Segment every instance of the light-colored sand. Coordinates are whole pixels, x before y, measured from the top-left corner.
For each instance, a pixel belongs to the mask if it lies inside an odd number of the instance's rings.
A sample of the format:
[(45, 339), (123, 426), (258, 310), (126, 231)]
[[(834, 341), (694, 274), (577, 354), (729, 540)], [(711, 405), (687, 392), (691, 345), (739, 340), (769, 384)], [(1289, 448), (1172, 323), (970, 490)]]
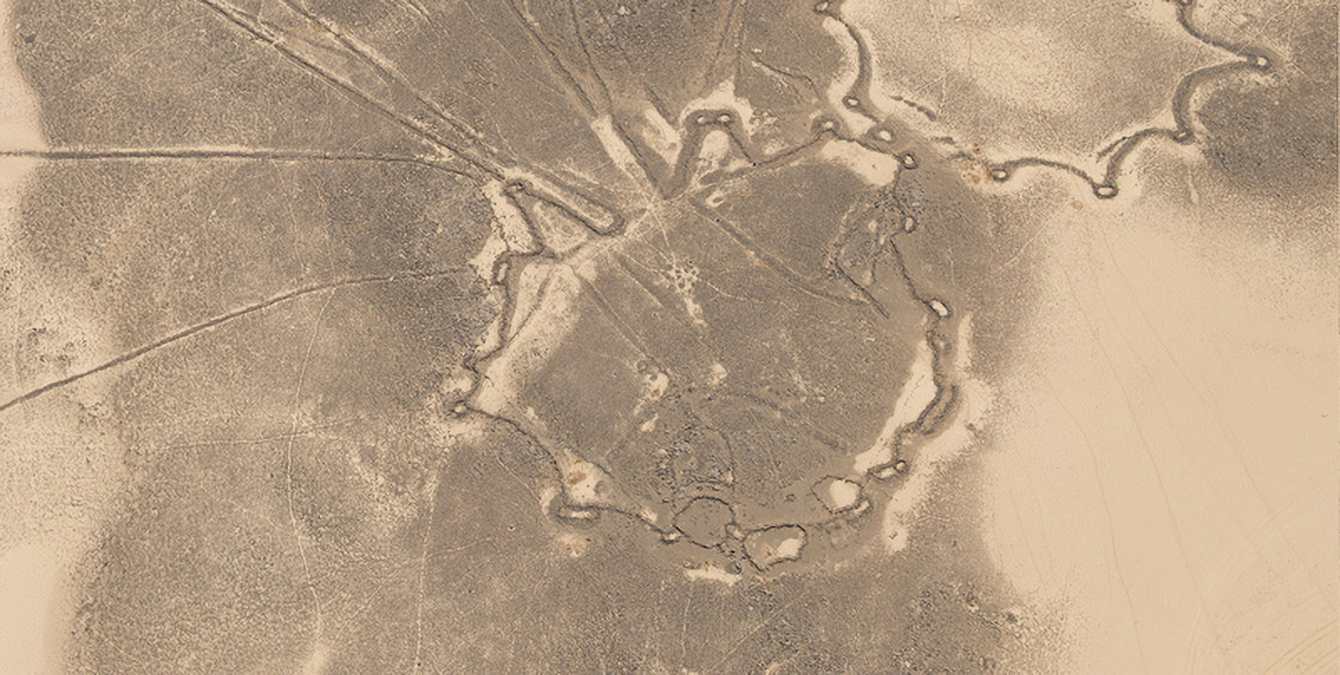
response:
[(1047, 314), (1029, 328), (1031, 347), (1004, 397), (1013, 413), (997, 420), (1007, 430), (991, 455), (987, 533), (999, 564), (1030, 598), (1064, 605), (1073, 634), (1076, 672), (1295, 672), (1294, 667), (1336, 647), (1336, 387), (1336, 279), (1311, 252), (1244, 236), (1239, 229), (1198, 230), (1195, 213), (1128, 202), (1108, 208), (1060, 211), (1047, 226)]
[[(41, 412), (13, 410), (0, 426), (0, 511), (5, 514), (0, 523), (0, 672), (15, 673), (59, 672), (65, 635), (73, 618), (73, 595), (69, 580), (77, 563), (91, 545), (94, 532), (120, 482), (121, 474), (116, 468), (117, 448), (81, 426), (73, 407), (49, 400)], [(37, 100), (18, 72), (10, 33), (0, 41), (0, 149), (38, 150), (47, 147), (38, 120)], [(0, 258), (12, 246), (22, 196), (37, 167), (38, 160), (0, 159)], [(48, 372), (19, 372), (11, 343), (0, 347), (0, 396), (6, 399), (58, 375)], [(19, 307), (0, 299), (0, 332), (7, 336), (22, 335), (28, 319), (58, 299), (38, 293), (24, 293)], [(79, 311), (68, 312), (62, 338), (92, 335), (93, 328), (75, 320)], [(12, 0), (0, 0), (0, 25), (11, 26)], [(31, 283), (28, 277), (15, 277), (19, 284)], [(70, 311), (72, 305), (61, 301), (58, 305)]]

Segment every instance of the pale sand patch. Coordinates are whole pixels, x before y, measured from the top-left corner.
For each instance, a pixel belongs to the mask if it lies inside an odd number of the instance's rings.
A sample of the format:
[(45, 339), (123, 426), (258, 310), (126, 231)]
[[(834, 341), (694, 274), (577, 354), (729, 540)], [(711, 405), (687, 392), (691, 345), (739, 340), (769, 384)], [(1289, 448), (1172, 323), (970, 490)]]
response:
[(512, 334), (506, 347), (486, 366), (480, 386), (474, 397), (473, 404), (483, 411), (496, 415), (505, 414), (519, 392), (525, 373), (542, 363), (575, 325), (576, 319), (572, 310), (581, 291), (581, 284), (571, 267), (561, 264), (535, 262), (528, 265), (520, 275), (511, 325)]
[(495, 277), (495, 265), (499, 259), (510, 250), (525, 250), (533, 247), (535, 243), (526, 224), (524, 214), (505, 196), (503, 184), (498, 181), (490, 181), (482, 186), (481, 190), (489, 201), (495, 219), (489, 235), (480, 249), (468, 262), (480, 280), (486, 283), (493, 283), (497, 281)]
[(613, 491), (613, 479), (600, 467), (586, 460), (570, 449), (563, 448), (553, 453), (562, 478), (563, 488), (569, 505), (581, 508), (608, 508), (616, 503), (610, 498)]
[(329, 647), (323, 643), (318, 642), (314, 645), (311, 653), (301, 666), (301, 672), (305, 675), (320, 675), (326, 672), (331, 653)]
[[(6, 39), (0, 41), (0, 140), (0, 147), (7, 149), (45, 149), (47, 145), (38, 122), (39, 111), (37, 100), (18, 68), (13, 44), (16, 31), (6, 31)], [(0, 185), (4, 185), (7, 193), (15, 176), (31, 168), (36, 162), (32, 160), (15, 161), (6, 159), (4, 168), (0, 172)], [(12, 27), (11, 18), (13, 0), (0, 0), (0, 22), (7, 28)]]
[(1051, 252), (1041, 272), (1046, 283), (1038, 304), (1051, 310), (1029, 325), (1018, 370), (1000, 392), (1013, 412), (992, 452), (985, 454), (989, 476), (984, 534), (997, 562), (1020, 591), (1039, 602), (1067, 604), (1074, 672), (1283, 672), (1309, 659), (1334, 664), (1337, 583), (1340, 556), (1335, 498), (1337, 282), (1333, 268), (1305, 249), (1287, 250), (1233, 228), (1199, 229), (1197, 219), (1219, 215), (1123, 199), (1121, 204), (1055, 214), (1040, 245)]
[(631, 178), (638, 181), (645, 181), (646, 177), (640, 164), (628, 146), (615, 128), (612, 117), (607, 114), (594, 119), (590, 126), (606, 153), (618, 168)]
[(833, 139), (822, 144), (819, 151), (819, 159), (835, 163), (848, 169), (872, 186), (884, 186), (893, 184), (896, 180), (901, 166), (897, 158), (888, 154), (871, 150), (855, 142)]
[(729, 572), (719, 566), (710, 563), (706, 563), (697, 567), (685, 568), (684, 573), (687, 578), (693, 581), (702, 581), (720, 583), (728, 587), (733, 586), (742, 579), (742, 575)]
[(678, 131), (652, 106), (646, 106), (641, 113), (648, 124), (646, 128), (651, 133), (643, 136), (643, 140), (669, 165), (674, 166), (678, 160), (682, 147), (682, 140)]
[(947, 426), (930, 439), (915, 445), (908, 470), (901, 475), (900, 482), (884, 506), (882, 517), (882, 532), (885, 551), (891, 554), (905, 549), (910, 540), (911, 527), (941, 468), (956, 459), (977, 443), (976, 426), (990, 410), (994, 394), (986, 384), (969, 376), (972, 362), (972, 316), (965, 314), (960, 320), (953, 365), (955, 376), (959, 378), (957, 406)]
[(816, 496), (831, 512), (842, 512), (854, 507), (861, 501), (862, 485), (853, 481), (834, 478), (828, 478), (817, 484), (814, 491)]
[(643, 391), (633, 411), (635, 417), (640, 414), (645, 406), (652, 405), (661, 400), (667, 392), (670, 385), (670, 377), (666, 372), (658, 370), (643, 376)]
[(574, 558), (579, 558), (585, 555), (589, 548), (590, 544), (590, 539), (582, 535), (570, 532), (562, 532), (556, 536), (555, 541), (560, 552), (569, 557)]
[[(62, 671), (62, 657), (76, 607), (76, 591), (69, 582), (94, 541), (98, 526), (107, 518), (125, 478), (121, 447), (75, 405), (66, 402), (64, 391), (0, 412), (0, 513), (0, 600), (0, 673), (53, 673)], [(51, 290), (47, 275), (55, 271), (27, 268), (13, 269), (11, 293), (0, 299), (0, 366), (0, 401), (112, 356), (109, 340), (87, 307)], [(11, 23), (12, 0), (0, 0), (0, 24), (8, 29), (0, 43), (0, 149), (43, 150), (48, 147), (41, 130), (38, 103), (17, 66), (13, 46), (18, 27)], [(0, 256), (16, 262), (22, 258), (12, 253), (21, 202), (40, 160), (20, 158), (0, 158)], [(45, 327), (55, 347), (71, 341), (81, 347), (63, 367), (20, 368), (15, 354), (29, 328)], [(95, 380), (81, 383), (69, 390), (93, 398), (106, 387)], [(26, 367), (36, 364), (33, 353), (21, 355)]]
[(807, 535), (802, 528), (795, 526), (777, 526), (751, 532), (745, 537), (744, 544), (747, 554), (754, 564), (763, 569), (782, 563), (796, 560), (800, 558), (807, 541)]
[(774, 560), (791, 560), (798, 559), (804, 544), (804, 539), (800, 537), (790, 537), (781, 541), (774, 550)]
[(915, 359), (911, 363), (901, 391), (877, 439), (870, 448), (853, 457), (852, 473), (856, 476), (863, 476), (870, 470), (893, 461), (893, 444), (898, 429), (915, 421), (925, 409), (933, 403), (936, 392), (933, 368), (933, 353), (926, 341), (918, 342)]
[(708, 381), (709, 385), (715, 387), (721, 385), (726, 379), (728, 375), (728, 370), (724, 365), (718, 362), (714, 362), (710, 368), (709, 380)]
[(58, 666), (51, 660), (62, 633), (51, 629), (56, 600), (61, 593), (60, 584), (67, 562), (57, 546), (29, 542), (8, 548), (0, 556), (0, 595), (6, 608), (0, 614), (0, 669), (9, 673), (29, 673), (58, 672)]
[(719, 170), (742, 170), (749, 166), (748, 160), (737, 151), (729, 135), (720, 129), (714, 128), (703, 136), (698, 156), (692, 160), (701, 173)]

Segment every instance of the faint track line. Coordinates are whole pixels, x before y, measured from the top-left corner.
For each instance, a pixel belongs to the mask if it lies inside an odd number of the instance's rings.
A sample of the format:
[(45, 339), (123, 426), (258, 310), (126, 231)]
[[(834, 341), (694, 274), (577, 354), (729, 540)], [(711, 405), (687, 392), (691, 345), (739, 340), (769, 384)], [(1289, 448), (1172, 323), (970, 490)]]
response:
[(306, 286), (283, 293), (255, 303), (249, 304), (182, 329), (94, 366), (40, 386), (0, 404), (0, 413), (50, 392), (88, 377), (135, 360), (168, 345), (243, 317), (301, 297), (328, 290), (360, 285), (395, 282), (401, 280), (417, 280), (441, 277), (459, 272), (461, 268), (452, 268), (443, 270), (407, 272), (359, 277)]

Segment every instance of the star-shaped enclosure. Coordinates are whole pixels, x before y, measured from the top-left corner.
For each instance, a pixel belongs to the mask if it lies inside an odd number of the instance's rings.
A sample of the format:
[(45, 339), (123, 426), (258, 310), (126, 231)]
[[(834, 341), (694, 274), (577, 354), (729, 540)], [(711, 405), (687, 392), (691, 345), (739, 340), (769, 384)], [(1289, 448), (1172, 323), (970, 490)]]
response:
[[(0, 389), (0, 413), (16, 446), (61, 428), (62, 444), (114, 462), (134, 487), (109, 540), (109, 559), (221, 570), (191, 596), (151, 597), (135, 591), (161, 567), (117, 564), (94, 575), (106, 613), (90, 610), (92, 630), (123, 644), (162, 629), (145, 618), (173, 612), (204, 642), (209, 612), (245, 582), (275, 603), (264, 622), (312, 625), (319, 646), (346, 632), (394, 644), (402, 665), (417, 664), (427, 625), (462, 623), (452, 602), (425, 600), (424, 587), (457, 588), (446, 570), (508, 564), (500, 540), (523, 549), (524, 571), (553, 569), (565, 555), (627, 555), (632, 546), (650, 547), (635, 564), (648, 575), (682, 571), (728, 584), (900, 552), (936, 466), (967, 446), (990, 396), (972, 376), (972, 315), (993, 310), (973, 298), (983, 280), (956, 277), (953, 260), (992, 255), (965, 243), (1006, 219), (979, 188), (1030, 164), (1080, 173), (1102, 198), (1127, 137), (1153, 127), (1176, 137), (1185, 76), (1225, 56), (1187, 31), (1188, 8), (1140, 1), (1084, 13), (1043, 2), (1010, 16), (1009, 41), (996, 36), (997, 7), (973, 5), (957, 22), (908, 15), (905, 22), (880, 21), (872, 3), (718, 2), (351, 2), (288, 0), (93, 3), (48, 0), (17, 5), (14, 49), (42, 124), (4, 160), (25, 163), (3, 287), (15, 357)], [(350, 628), (370, 606), (391, 613), (415, 606), (416, 634), (374, 637)], [(557, 575), (544, 587), (558, 605), (589, 609), (600, 588)], [(383, 599), (340, 598), (339, 579), (369, 574), (390, 578)], [(527, 600), (493, 575), (481, 614), (516, 612)], [(275, 650), (298, 648), (291, 632), (263, 630)], [(1066, 46), (1081, 39), (1095, 51), (1076, 58)], [(224, 557), (190, 543), (201, 538), (220, 543)], [(1029, 63), (1056, 60), (1043, 77)]]

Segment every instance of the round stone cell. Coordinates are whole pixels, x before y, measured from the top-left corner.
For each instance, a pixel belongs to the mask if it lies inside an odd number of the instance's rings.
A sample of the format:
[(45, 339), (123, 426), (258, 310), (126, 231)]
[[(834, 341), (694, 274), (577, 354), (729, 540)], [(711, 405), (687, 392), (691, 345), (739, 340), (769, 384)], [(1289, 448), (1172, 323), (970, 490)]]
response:
[(813, 492), (829, 511), (837, 513), (849, 510), (856, 506), (861, 500), (862, 488), (860, 484), (849, 480), (829, 477), (817, 482), (813, 488)]
[(766, 569), (780, 563), (800, 559), (806, 540), (805, 530), (798, 526), (787, 525), (767, 528), (750, 533), (745, 540), (745, 551), (750, 560), (761, 569)]
[(732, 514), (728, 505), (717, 499), (705, 497), (694, 499), (675, 516), (675, 527), (694, 543), (706, 547), (716, 546), (727, 537), (727, 526), (732, 520)]

